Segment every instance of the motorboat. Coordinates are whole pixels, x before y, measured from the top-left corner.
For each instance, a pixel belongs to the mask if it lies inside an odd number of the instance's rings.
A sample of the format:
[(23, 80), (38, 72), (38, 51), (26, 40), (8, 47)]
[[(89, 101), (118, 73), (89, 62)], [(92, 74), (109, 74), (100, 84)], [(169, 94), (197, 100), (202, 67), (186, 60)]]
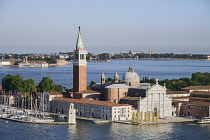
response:
[(202, 117), (201, 119), (196, 122), (199, 124), (205, 124), (210, 123), (210, 117)]

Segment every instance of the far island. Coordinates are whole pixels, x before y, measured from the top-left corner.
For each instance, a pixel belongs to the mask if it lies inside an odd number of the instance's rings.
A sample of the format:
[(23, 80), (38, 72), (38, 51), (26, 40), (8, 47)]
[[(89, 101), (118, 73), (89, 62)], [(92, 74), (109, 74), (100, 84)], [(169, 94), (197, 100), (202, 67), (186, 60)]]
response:
[[(0, 66), (17, 67), (41, 67), (60, 66), (70, 64), (69, 60), (71, 62), (74, 58), (74, 53), (72, 52), (58, 52), (60, 53), (42, 54), (0, 54), (0, 58), (1, 58), (0, 62)], [(147, 53), (140, 51), (133, 51), (131, 50), (127, 53), (92, 53), (88, 52), (86, 56), (86, 60), (89, 61), (103, 61), (108, 62), (112, 60), (121, 59), (157, 59), (186, 60), (210, 60), (210, 55), (204, 54), (194, 54), (190, 53), (186, 54), (163, 53), (156, 53), (153, 51), (151, 51)]]

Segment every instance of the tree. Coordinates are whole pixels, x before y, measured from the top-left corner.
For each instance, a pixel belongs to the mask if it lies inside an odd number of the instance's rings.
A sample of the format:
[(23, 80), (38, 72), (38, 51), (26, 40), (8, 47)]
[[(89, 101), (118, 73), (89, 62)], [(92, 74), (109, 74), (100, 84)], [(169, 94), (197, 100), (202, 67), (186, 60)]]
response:
[(106, 84), (108, 82), (114, 82), (114, 79), (110, 78), (109, 78), (105, 80)]
[(11, 90), (12, 90), (12, 84), (11, 86), (13, 76), (10, 74), (7, 75), (7, 76), (2, 79), (2, 88), (7, 92)]
[(12, 87), (12, 91), (16, 91), (15, 90), (18, 92), (21, 92), (23, 87), (23, 78), (19, 75), (21, 74), (16, 74), (18, 75), (13, 76), (11, 83)]
[(42, 81), (39, 83), (37, 90), (40, 92), (49, 92), (54, 90), (54, 84), (52, 83), (54, 83), (52, 79), (49, 77), (43, 77)]
[(91, 81), (89, 86), (91, 87), (93, 85), (97, 83), (95, 81)]
[(54, 90), (57, 91), (63, 91), (63, 87), (60, 85), (54, 85)]
[(49, 64), (56, 64), (57, 63), (56, 59), (52, 56), (49, 57), (51, 58), (45, 58), (45, 61)]
[(23, 90), (21, 91), (25, 92), (29, 92), (32, 93), (33, 92), (35, 88), (34, 81), (33, 79), (26, 79), (28, 80), (24, 80), (23, 83)]
[(64, 87), (64, 90), (67, 92), (73, 92), (73, 88), (69, 89), (69, 88)]
[(7, 75), (7, 76), (2, 79), (2, 88), (7, 92), (12, 91), (12, 92), (16, 91), (18, 92), (22, 92), (23, 86), (23, 78), (18, 74), (13, 76), (10, 74)]
[(15, 65), (19, 65), (20, 62), (19, 61), (15, 61), (14, 64)]

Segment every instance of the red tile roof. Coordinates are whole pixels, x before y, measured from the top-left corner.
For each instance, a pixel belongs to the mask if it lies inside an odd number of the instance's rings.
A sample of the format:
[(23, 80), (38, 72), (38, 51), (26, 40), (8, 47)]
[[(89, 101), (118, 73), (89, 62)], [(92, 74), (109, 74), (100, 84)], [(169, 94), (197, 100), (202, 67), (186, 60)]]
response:
[(197, 90), (202, 89), (210, 89), (210, 86), (190, 86), (189, 87), (181, 88), (183, 89), (192, 90), (199, 89)]
[(92, 98), (85, 98), (77, 99), (67, 98), (59, 97), (55, 97), (54, 100), (59, 101), (67, 102), (78, 103), (85, 103), (91, 99)]
[(110, 107), (119, 106), (130, 106), (132, 105), (124, 104), (120, 104), (112, 102), (104, 101), (93, 100), (90, 98), (85, 98), (77, 99), (67, 98), (58, 97), (54, 98), (54, 100), (59, 101), (70, 102), (74, 103), (89, 104), (104, 106), (112, 106)]
[(190, 97), (190, 99), (201, 100), (203, 100), (210, 101), (210, 98), (206, 98), (198, 97)]
[(55, 91), (51, 92), (46, 92), (47, 94), (52, 95), (64, 95), (60, 92)]
[(134, 97), (126, 96), (120, 99), (123, 100), (136, 100), (137, 101), (142, 99), (144, 97), (140, 98), (142, 97)]
[(192, 105), (205, 106), (210, 106), (210, 102), (206, 102), (198, 101), (195, 101), (191, 102), (187, 102), (182, 104)]
[(16, 93), (23, 96), (27, 95), (26, 96), (30, 95), (30, 93), (28, 92), (23, 92), (25, 93), (19, 92), (21, 93)]

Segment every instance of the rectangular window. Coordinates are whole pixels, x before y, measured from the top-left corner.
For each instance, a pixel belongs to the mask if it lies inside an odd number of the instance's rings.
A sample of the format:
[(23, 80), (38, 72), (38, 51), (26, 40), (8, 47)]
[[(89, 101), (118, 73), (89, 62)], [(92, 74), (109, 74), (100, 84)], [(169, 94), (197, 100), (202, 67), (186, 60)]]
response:
[(84, 58), (84, 54), (80, 54), (80, 59), (83, 60)]
[(75, 54), (75, 59), (78, 60), (78, 54)]

